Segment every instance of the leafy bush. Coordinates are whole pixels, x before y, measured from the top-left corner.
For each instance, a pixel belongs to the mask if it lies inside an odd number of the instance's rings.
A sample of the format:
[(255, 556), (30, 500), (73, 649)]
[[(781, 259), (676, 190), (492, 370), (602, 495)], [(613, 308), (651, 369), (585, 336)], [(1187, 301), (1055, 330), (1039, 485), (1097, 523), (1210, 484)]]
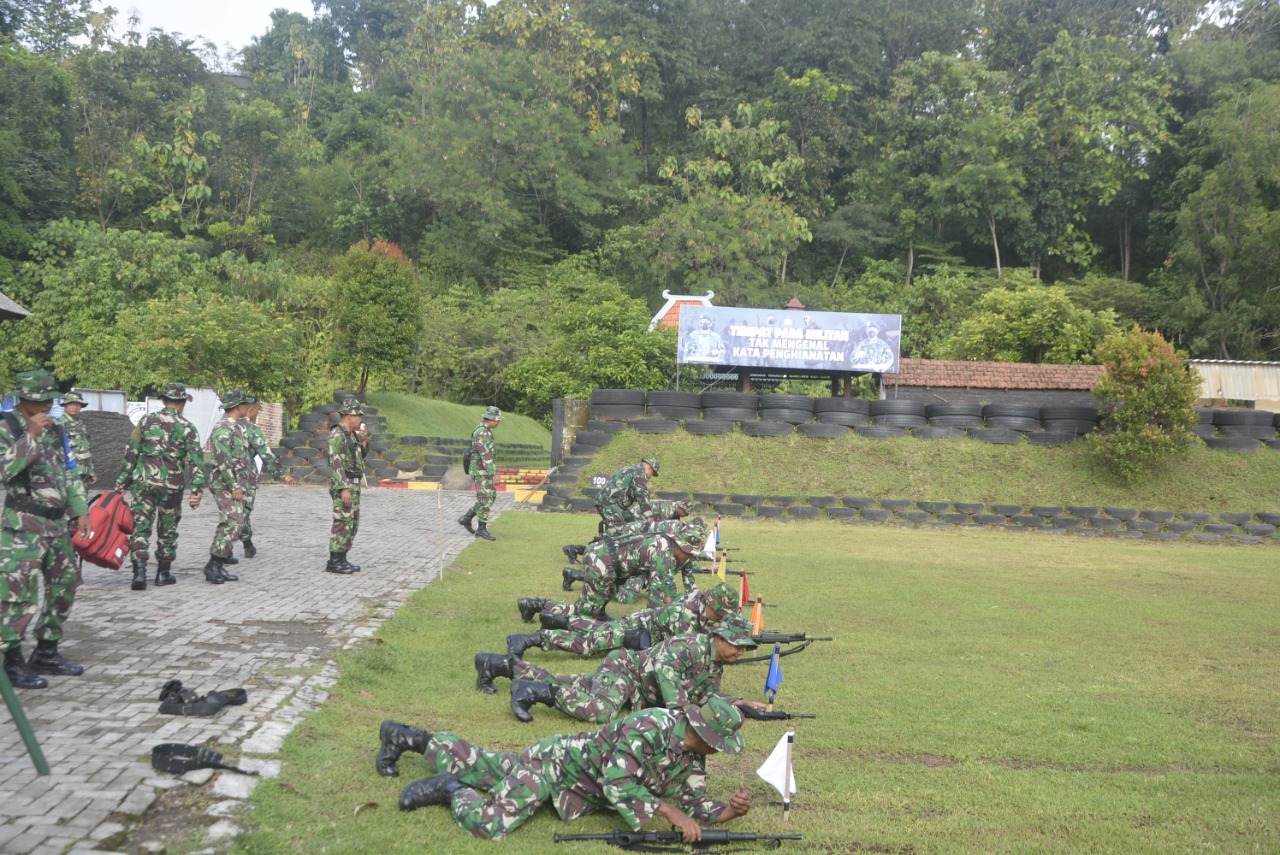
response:
[(1178, 354), (1159, 332), (1145, 332), (1135, 326), (1128, 331), (1111, 336), (1098, 347), (1096, 354), (1104, 369), (1093, 391), (1101, 406), (1100, 430), (1088, 438), (1090, 451), (1095, 461), (1120, 480), (1131, 482), (1148, 476), (1166, 467), (1189, 448), (1194, 439), (1192, 431), (1197, 418), (1192, 408), (1200, 386), (1199, 374), (1185, 364), (1185, 355)]

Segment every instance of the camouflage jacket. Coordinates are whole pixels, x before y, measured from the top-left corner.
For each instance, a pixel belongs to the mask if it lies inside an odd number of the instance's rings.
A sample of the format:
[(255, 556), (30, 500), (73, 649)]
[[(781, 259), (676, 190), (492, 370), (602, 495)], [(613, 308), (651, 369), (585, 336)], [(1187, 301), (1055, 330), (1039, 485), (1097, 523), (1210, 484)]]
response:
[(617, 811), (632, 830), (638, 830), (656, 815), (663, 801), (674, 804), (703, 825), (713, 824), (728, 805), (707, 797), (704, 764), (700, 755), (683, 751), (682, 744), (688, 724), (684, 711), (645, 709), (624, 716), (597, 731), (549, 737), (531, 745), (520, 757), (520, 762), (539, 766), (552, 780), (554, 807), (566, 822), (603, 807)]
[(214, 428), (208, 440), (209, 489), (213, 492), (229, 493), (236, 489), (249, 490), (253, 485), (252, 474), (254, 470), (247, 437), (237, 420), (225, 416)]
[(366, 444), (362, 444), (354, 432), (349, 432), (339, 424), (333, 428), (329, 436), (329, 444), (330, 488), (334, 490), (357, 489), (361, 486), (364, 474), (364, 467)]
[[(275, 478), (283, 479), (287, 474), (287, 469), (278, 459), (271, 450), (264, 433), (255, 423), (246, 416), (241, 418), (238, 423), (244, 431), (249, 448), (250, 462), (255, 457), (260, 458), (262, 462), (262, 469)], [(253, 482), (257, 484), (257, 468), (251, 465), (250, 471)]]
[(130, 436), (116, 487), (121, 492), (136, 484), (169, 492), (182, 491), (189, 475), (191, 492), (199, 493), (204, 489), (206, 480), (198, 434), (193, 425), (174, 409), (167, 407), (143, 417)]
[(659, 531), (651, 534), (642, 534), (616, 538), (606, 538), (589, 545), (583, 562), (593, 554), (611, 563), (615, 579), (619, 585), (624, 584), (630, 576), (645, 576), (648, 580), (649, 598), (657, 600), (675, 600), (678, 593), (674, 575), (681, 563), (675, 555), (674, 542), (668, 534)]
[(704, 593), (695, 589), (686, 593), (685, 596), (664, 607), (649, 609), (633, 613), (630, 617), (634, 618), (645, 615), (640, 621), (646, 625), (654, 643), (677, 637), (701, 632), (706, 629), (709, 623), (704, 616)]
[(89, 433), (87, 427), (83, 421), (77, 417), (72, 417), (64, 413), (60, 420), (69, 442), (71, 450), (76, 459), (80, 477), (86, 481), (93, 477), (94, 473)]
[[(75, 518), (87, 513), (86, 491), (77, 466), (68, 470), (67, 447), (64, 443), (62, 431), (47, 427), (33, 440), (27, 432), (21, 414), (13, 413), (16, 420), (12, 425), (7, 417), (0, 425), (0, 461), (6, 493), (2, 522), (3, 528), (53, 537), (67, 534), (68, 518)], [(27, 507), (46, 509), (54, 513), (62, 512), (60, 518), (54, 519), (29, 511)], [(22, 429), (15, 435), (14, 426)]]
[(492, 478), (496, 475), (496, 454), (494, 441), (491, 429), (482, 423), (473, 432), (471, 439), (471, 454), (470, 473), (475, 478), (483, 477)]
[(693, 704), (701, 704), (715, 694), (732, 701), (737, 698), (719, 693), (724, 666), (716, 660), (714, 638), (710, 633), (701, 632), (669, 639), (639, 653), (646, 654), (638, 658), (641, 671), (636, 695), (632, 700), (632, 708), (658, 706), (674, 709)]
[(596, 499), (595, 505), (597, 509), (609, 506), (624, 509), (633, 509), (634, 516), (646, 516), (649, 512), (650, 496), (644, 464), (640, 462), (624, 466), (613, 475), (601, 490)]

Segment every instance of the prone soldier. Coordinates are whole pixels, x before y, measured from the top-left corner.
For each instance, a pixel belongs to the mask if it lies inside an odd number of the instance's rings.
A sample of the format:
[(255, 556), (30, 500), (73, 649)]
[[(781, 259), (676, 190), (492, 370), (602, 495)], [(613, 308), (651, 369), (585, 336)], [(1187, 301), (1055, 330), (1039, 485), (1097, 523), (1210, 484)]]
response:
[[(85, 669), (64, 659), (57, 648), (82, 578), (71, 544), (65, 517), (75, 518), (78, 535), (88, 537), (90, 529), (85, 489), (64, 433), (48, 415), (59, 392), (54, 376), (44, 369), (18, 373), (16, 385), (17, 411), (5, 413), (0, 431), (0, 460), (6, 492), (0, 530), (0, 637), (6, 677), (18, 688), (46, 688), (48, 683), (39, 673), (79, 676)], [(37, 644), (28, 662), (20, 649), (29, 623), (37, 616), (40, 575), (45, 585), (44, 605), (34, 632)]]
[(263, 430), (255, 423), (261, 411), (261, 400), (254, 400), (239, 421), (241, 427), (245, 433), (248, 444), (251, 463), (249, 485), (243, 500), (243, 519), (241, 533), (241, 540), (246, 558), (253, 558), (258, 551), (252, 541), (251, 514), (254, 506), (259, 478), (258, 469), (251, 464), (254, 457), (261, 459), (263, 470), (273, 477), (284, 480), (288, 485), (293, 485), (295, 481), (286, 468), (272, 452)]
[(206, 580), (213, 584), (221, 584), (226, 581), (238, 581), (239, 577), (226, 571), (226, 565), (239, 563), (233, 554), (233, 545), (240, 540), (243, 518), (243, 500), (250, 486), (250, 472), (253, 468), (247, 437), (239, 422), (248, 408), (257, 399), (239, 390), (231, 390), (224, 395), (222, 401), (224, 416), (215, 427), (209, 438), (209, 487), (219, 510), (219, 520), (210, 549), (210, 558), (204, 569)]
[[(599, 534), (591, 540), (594, 543), (608, 536), (620, 537), (629, 534), (655, 531), (662, 522), (678, 520), (687, 516), (690, 510), (690, 503), (686, 500), (679, 501), (655, 500), (649, 505), (649, 513), (642, 519), (633, 521), (622, 526), (611, 535)], [(576, 564), (587, 549), (587, 545), (579, 544), (567, 544), (561, 548), (570, 563)]]
[(333, 518), (329, 543), (329, 559), (324, 571), (344, 575), (360, 571), (361, 567), (348, 561), (347, 557), (359, 528), (360, 497), (369, 440), (368, 433), (362, 421), (362, 408), (357, 398), (345, 398), (339, 411), (340, 423), (329, 432), (329, 463), (331, 470), (329, 490), (332, 502)]
[(146, 590), (149, 541), (154, 523), (157, 537), (155, 586), (174, 585), (177, 581), (170, 571), (175, 559), (185, 482), (190, 481), (189, 505), (193, 510), (200, 505), (205, 484), (205, 474), (197, 430), (181, 414), (192, 398), (182, 383), (170, 383), (162, 395), (163, 409), (143, 417), (130, 435), (115, 492), (122, 494), (131, 488), (131, 504), (134, 520), (134, 532), (130, 539), (133, 575), (131, 590)]
[[(503, 420), (499, 407), (491, 406), (485, 410), (481, 423), (473, 432), (471, 440), (469, 473), (473, 477), (476, 493), (476, 499), (471, 509), (458, 520), (459, 524), (477, 537), (492, 541), (496, 539), (487, 529), (489, 513), (496, 499), (496, 452), (491, 430)], [(472, 519), (477, 520), (477, 525), (473, 530)]]
[(701, 824), (723, 823), (749, 812), (753, 798), (742, 785), (726, 804), (707, 797), (704, 756), (720, 752), (737, 755), (745, 745), (740, 730), (743, 718), (738, 708), (716, 697), (703, 704), (676, 709), (646, 709), (631, 713), (597, 731), (549, 737), (532, 744), (520, 753), (487, 751), (451, 733), (429, 733), (388, 720), (382, 723), (375, 766), (382, 776), (398, 776), (397, 762), (404, 751), (420, 752), (437, 774), (406, 786), (398, 800), (402, 811), (434, 805), (448, 805), (458, 826), (479, 838), (500, 839), (531, 817), (548, 800), (566, 823), (603, 807), (616, 811), (633, 831), (660, 817), (678, 827), (687, 843), (701, 839)]
[(640, 462), (627, 465), (618, 470), (606, 483), (596, 498), (595, 507), (602, 519), (606, 534), (613, 535), (623, 526), (629, 523), (644, 519), (648, 513), (651, 502), (648, 486), (649, 478), (656, 477), (659, 471), (659, 461), (655, 458), (646, 458)]

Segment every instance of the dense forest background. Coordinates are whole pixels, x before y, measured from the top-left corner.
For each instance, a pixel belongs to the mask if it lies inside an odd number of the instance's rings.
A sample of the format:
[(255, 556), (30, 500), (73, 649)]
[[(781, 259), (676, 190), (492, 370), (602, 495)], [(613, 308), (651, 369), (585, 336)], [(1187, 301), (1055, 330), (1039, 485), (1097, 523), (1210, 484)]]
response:
[(714, 294), (716, 305), (781, 306), (796, 294), (811, 310), (903, 313), (905, 356), (1068, 362), (1088, 361), (1098, 341), (1120, 327), (1157, 328), (1193, 357), (1275, 359), (1280, 348), (1280, 7), (1272, 0), (1235, 2), (1070, 0), (503, 0), (489, 5), (443, 0), (316, 0), (312, 18), (277, 10), (270, 28), (239, 55), (92, 10), (87, 0), (0, 0), (0, 288), (34, 313), (1, 327), (0, 372), (46, 365), (68, 384), (152, 393), (170, 380), (247, 387), (298, 406), (357, 383), (544, 415), (552, 398), (603, 387), (667, 388), (674, 375), (674, 341), (645, 329), (664, 292)]

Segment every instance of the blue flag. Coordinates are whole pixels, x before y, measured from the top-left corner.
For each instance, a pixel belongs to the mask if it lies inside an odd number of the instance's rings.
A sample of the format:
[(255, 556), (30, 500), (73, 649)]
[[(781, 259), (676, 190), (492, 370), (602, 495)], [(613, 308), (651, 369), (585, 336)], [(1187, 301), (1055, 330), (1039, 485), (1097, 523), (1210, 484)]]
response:
[(783, 676), (780, 668), (779, 645), (775, 643), (764, 687), (764, 694), (767, 702), (772, 703), (783, 680)]

